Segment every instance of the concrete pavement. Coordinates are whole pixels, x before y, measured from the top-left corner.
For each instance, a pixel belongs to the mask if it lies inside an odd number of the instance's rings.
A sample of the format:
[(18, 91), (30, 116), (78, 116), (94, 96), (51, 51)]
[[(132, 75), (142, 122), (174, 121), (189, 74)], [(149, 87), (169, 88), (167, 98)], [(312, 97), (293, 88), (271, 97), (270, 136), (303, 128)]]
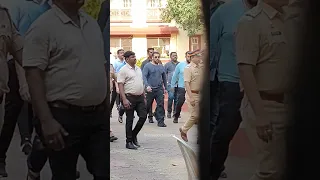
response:
[[(187, 180), (187, 170), (181, 153), (176, 141), (172, 136), (173, 135), (179, 136), (178, 128), (181, 126), (188, 116), (188, 112), (183, 112), (182, 117), (178, 124), (173, 124), (171, 119), (166, 120), (168, 127), (164, 128), (160, 128), (156, 126), (156, 123), (152, 124), (146, 123), (138, 137), (142, 147), (137, 150), (127, 150), (125, 147), (125, 118), (123, 124), (120, 124), (117, 120), (115, 108), (112, 115), (115, 115), (111, 119), (111, 127), (113, 128), (115, 135), (119, 138), (116, 142), (112, 142), (110, 154), (111, 180), (127, 180), (131, 179), (138, 180)], [(8, 153), (7, 168), (9, 175), (8, 180), (23, 180), (27, 171), (26, 166), (26, 158), (20, 151), (19, 145), (20, 141), (17, 131)], [(239, 157), (230, 156), (226, 164), (229, 177), (227, 180), (248, 180), (254, 169), (251, 158), (238, 156)], [(78, 168), (81, 173), (81, 180), (87, 180), (92, 179), (86, 170), (85, 164), (80, 157)], [(194, 127), (190, 130), (189, 137), (190, 140), (189, 144), (195, 149), (197, 149), (196, 140), (196, 127)], [(42, 180), (49, 180), (51, 176), (48, 166), (46, 166), (42, 173)]]

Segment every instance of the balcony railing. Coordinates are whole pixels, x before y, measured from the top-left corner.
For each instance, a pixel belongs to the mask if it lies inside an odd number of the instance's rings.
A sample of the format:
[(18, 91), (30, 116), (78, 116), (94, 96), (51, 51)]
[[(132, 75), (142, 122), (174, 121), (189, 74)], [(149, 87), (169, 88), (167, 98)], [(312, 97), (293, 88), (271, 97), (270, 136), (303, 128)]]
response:
[[(111, 22), (132, 22), (132, 15), (131, 8), (122, 8), (118, 9), (111, 9), (110, 12), (110, 18)], [(161, 8), (147, 8), (146, 11), (146, 21), (149, 22), (161, 22)]]
[(110, 12), (110, 21), (113, 22), (129, 22), (127, 21), (131, 22), (132, 21), (131, 8), (123, 8), (119, 9), (111, 9)]

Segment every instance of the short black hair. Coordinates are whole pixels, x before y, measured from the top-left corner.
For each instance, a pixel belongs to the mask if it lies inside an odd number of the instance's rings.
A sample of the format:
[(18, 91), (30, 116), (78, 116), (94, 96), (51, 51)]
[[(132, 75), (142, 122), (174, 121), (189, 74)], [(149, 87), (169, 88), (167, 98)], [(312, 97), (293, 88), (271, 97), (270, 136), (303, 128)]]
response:
[(177, 52), (171, 52), (170, 55), (171, 58), (172, 54), (177, 54)]
[(154, 52), (154, 48), (148, 48), (147, 51), (148, 54), (150, 50), (153, 50)]
[(128, 58), (132, 55), (134, 55), (136, 54), (132, 51), (126, 51), (123, 56), (126, 58)]
[(118, 49), (117, 52), (118, 55), (120, 52), (120, 51), (124, 51), (124, 49)]
[(189, 54), (190, 52), (191, 51), (186, 51), (185, 55)]
[(159, 52), (155, 52), (154, 51), (153, 56), (156, 54), (158, 54), (160, 57), (160, 53)]

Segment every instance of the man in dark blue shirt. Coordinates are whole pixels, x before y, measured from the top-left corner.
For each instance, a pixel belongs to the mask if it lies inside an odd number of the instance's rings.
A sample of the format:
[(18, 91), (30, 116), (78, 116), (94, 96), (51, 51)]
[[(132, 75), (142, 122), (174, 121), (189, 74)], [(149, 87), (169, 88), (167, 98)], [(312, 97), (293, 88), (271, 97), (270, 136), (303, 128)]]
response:
[[(147, 112), (149, 112), (152, 107), (152, 103), (155, 99), (157, 104), (155, 115), (159, 127), (166, 127), (166, 125), (164, 122), (165, 113), (164, 106), (164, 95), (167, 91), (167, 81), (165, 72), (163, 66), (159, 64), (160, 59), (160, 55), (158, 52), (154, 52), (152, 57), (152, 61), (151, 62), (146, 64), (143, 69), (143, 78), (144, 84), (146, 88), (147, 94), (146, 96), (147, 100)], [(153, 123), (153, 119), (149, 119), (149, 123)]]

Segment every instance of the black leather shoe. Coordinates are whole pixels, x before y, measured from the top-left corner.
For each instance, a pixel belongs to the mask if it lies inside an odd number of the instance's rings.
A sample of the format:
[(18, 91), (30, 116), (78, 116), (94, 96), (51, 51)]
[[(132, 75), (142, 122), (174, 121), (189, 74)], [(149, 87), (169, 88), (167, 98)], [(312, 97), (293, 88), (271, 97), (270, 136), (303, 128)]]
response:
[(133, 144), (137, 147), (141, 147), (137, 139), (138, 138), (134, 138), (133, 140)]
[(158, 127), (166, 127), (168, 126), (164, 123), (160, 123), (159, 122)]
[(127, 143), (126, 144), (126, 148), (128, 149), (132, 149), (136, 150), (138, 148), (131, 142)]
[(147, 119), (149, 119), (149, 123), (154, 123), (153, 118), (151, 117), (149, 118)]
[(111, 136), (110, 139), (111, 142), (118, 140), (118, 138), (114, 136)]
[(174, 118), (173, 123), (178, 123), (178, 118)]

